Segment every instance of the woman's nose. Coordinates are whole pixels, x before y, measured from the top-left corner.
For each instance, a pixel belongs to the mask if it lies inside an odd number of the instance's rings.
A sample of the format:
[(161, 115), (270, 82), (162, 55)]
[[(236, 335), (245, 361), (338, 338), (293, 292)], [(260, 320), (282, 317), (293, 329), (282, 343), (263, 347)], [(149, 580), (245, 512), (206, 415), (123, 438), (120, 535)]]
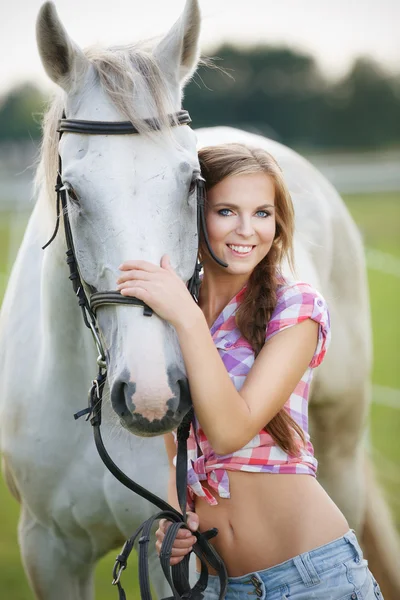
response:
[(254, 231), (254, 227), (253, 226), (251, 217), (244, 217), (240, 219), (240, 221), (236, 230), (237, 233), (243, 236), (249, 236), (253, 235)]

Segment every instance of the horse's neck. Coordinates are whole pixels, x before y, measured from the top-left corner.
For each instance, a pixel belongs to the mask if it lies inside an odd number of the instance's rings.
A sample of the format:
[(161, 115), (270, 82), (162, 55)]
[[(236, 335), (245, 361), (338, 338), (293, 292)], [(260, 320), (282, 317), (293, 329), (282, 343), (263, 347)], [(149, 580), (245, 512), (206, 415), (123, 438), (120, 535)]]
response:
[(66, 262), (64, 233), (61, 227), (57, 238), (53, 243), (55, 247), (50, 246), (44, 250), (45, 255), (42, 262), (42, 267), (40, 276), (42, 293), (41, 306), (41, 314), (42, 326), (46, 339), (46, 351), (64, 364), (69, 366), (72, 375), (87, 374), (89, 364), (94, 372), (96, 364), (96, 355), (92, 336), (84, 323), (81, 310), (78, 305), (78, 300), (74, 293), (69, 276), (69, 270)]
[(86, 374), (86, 385), (89, 364), (95, 370), (96, 355), (90, 333), (84, 325), (81, 313), (69, 279), (68, 267), (65, 261), (65, 245), (62, 224), (55, 240), (44, 251), (40, 248), (47, 240), (48, 233), (47, 216), (42, 213), (47, 208), (41, 199), (35, 206), (16, 260), (2, 308), (2, 318), (3, 326), (10, 334), (9, 339), (14, 338), (15, 344), (29, 345), (32, 362), (45, 364), (46, 369), (54, 369), (54, 375), (70, 370), (70, 376), (77, 378)]

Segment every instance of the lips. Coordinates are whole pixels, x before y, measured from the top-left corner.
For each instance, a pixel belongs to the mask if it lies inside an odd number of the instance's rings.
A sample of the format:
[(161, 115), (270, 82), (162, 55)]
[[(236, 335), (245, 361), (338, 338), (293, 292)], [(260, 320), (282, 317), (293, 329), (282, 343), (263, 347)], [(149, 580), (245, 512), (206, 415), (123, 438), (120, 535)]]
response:
[[(245, 257), (250, 255), (252, 252), (255, 246), (254, 245), (250, 245), (244, 246), (246, 245), (227, 244), (227, 246), (230, 250), (233, 255), (236, 256), (241, 256)], [(231, 246), (237, 247), (235, 248), (240, 248), (242, 251), (238, 250), (234, 250), (236, 249)], [(245, 249), (250, 249), (245, 252), (243, 252), (244, 247)]]

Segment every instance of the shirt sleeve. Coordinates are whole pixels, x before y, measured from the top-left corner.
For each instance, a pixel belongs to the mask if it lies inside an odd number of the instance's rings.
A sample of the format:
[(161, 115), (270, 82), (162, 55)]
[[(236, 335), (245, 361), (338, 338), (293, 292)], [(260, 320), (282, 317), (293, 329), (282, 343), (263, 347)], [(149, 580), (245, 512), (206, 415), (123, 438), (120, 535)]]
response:
[(331, 335), (330, 330), (330, 318), (328, 308), (325, 300), (320, 293), (307, 283), (296, 283), (285, 288), (282, 293), (278, 294), (278, 299), (277, 304), (268, 323), (266, 333), (266, 341), (279, 332), (305, 320), (305, 319), (310, 318), (319, 324), (318, 343), (313, 357), (310, 363), (310, 367), (317, 367), (322, 361), (325, 355), (330, 342)]

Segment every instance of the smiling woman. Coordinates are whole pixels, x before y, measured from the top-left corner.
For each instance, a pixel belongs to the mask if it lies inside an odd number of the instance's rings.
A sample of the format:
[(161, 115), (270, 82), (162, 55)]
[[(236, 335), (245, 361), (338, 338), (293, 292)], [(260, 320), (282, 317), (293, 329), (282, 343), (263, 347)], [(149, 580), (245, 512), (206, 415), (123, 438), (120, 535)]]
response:
[[(199, 298), (201, 313), (194, 310), (187, 316), (185, 306), (175, 325), (185, 362), (195, 414), (189, 438), (188, 485), (189, 525), (193, 531), (206, 531), (213, 522), (219, 532), (213, 543), (225, 562), (229, 577), (225, 600), (232, 600), (254, 594), (258, 596), (304, 598), (311, 585), (313, 598), (341, 600), (360, 597), (366, 600), (381, 597), (379, 587), (369, 569), (354, 531), (350, 531), (348, 521), (316, 480), (317, 463), (308, 431), (308, 401), (314, 370), (324, 359), (330, 340), (330, 318), (325, 300), (308, 283), (291, 280), (282, 273), (283, 261), (293, 248), (294, 221), (292, 201), (278, 165), (267, 151), (238, 144), (228, 144), (200, 150), (199, 157), (209, 190), (206, 211), (207, 227), (211, 248), (229, 262), (225, 270), (213, 261), (200, 240), (204, 273)], [(174, 543), (171, 564), (176, 565), (192, 550), (195, 539), (182, 530)], [(165, 440), (170, 462), (170, 502), (176, 505), (173, 439), (168, 433)], [(160, 286), (157, 294), (148, 296), (149, 305), (159, 301), (166, 319), (173, 301)], [(218, 578), (214, 576), (205, 592), (206, 600), (218, 600), (222, 590)], [(163, 519), (157, 532), (157, 550), (162, 553), (170, 524)], [(147, 271), (153, 271), (152, 265), (144, 265)], [(162, 274), (157, 271), (156, 280), (161, 281)], [(270, 213), (259, 208), (270, 206)], [(129, 283), (134, 290), (135, 278)]]

